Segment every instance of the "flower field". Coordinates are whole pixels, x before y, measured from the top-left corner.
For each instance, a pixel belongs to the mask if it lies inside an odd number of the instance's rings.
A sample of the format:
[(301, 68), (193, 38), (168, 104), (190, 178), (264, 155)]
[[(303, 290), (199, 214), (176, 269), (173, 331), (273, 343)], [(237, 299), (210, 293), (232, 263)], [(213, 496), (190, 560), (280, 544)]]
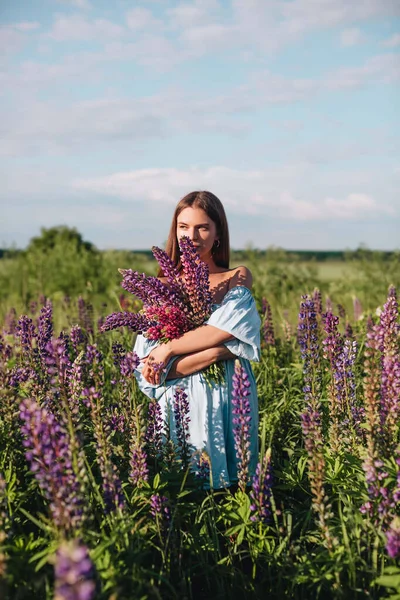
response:
[[(260, 408), (259, 463), (254, 479), (246, 473), (246, 381), (238, 366), (235, 372), (233, 425), (241, 476), (237, 488), (214, 490), (207, 455), (192, 456), (186, 431), (188, 398), (183, 391), (176, 395), (174, 406), (176, 437), (162, 436), (158, 407), (141, 393), (132, 374), (137, 359), (132, 350), (135, 335), (127, 330), (100, 332), (105, 316), (115, 310), (138, 311), (141, 305), (119, 289), (117, 267), (145, 270), (142, 263), (132, 264), (131, 257), (90, 255), (67, 247), (62, 255), (71, 268), (54, 288), (57, 276), (53, 254), (34, 248), (21, 264), (18, 256), (0, 260), (0, 510), (0, 599), (186, 599), (265, 598), (323, 599), (400, 598), (400, 324), (397, 294), (400, 290), (400, 260), (397, 254), (388, 259), (371, 254), (349, 258), (349, 276), (333, 279), (319, 278), (314, 265), (296, 264), (275, 252), (262, 258), (250, 250), (244, 260), (254, 273), (254, 295), (262, 320), (262, 359), (253, 365), (257, 382)], [(102, 276), (94, 275), (100, 261)]]

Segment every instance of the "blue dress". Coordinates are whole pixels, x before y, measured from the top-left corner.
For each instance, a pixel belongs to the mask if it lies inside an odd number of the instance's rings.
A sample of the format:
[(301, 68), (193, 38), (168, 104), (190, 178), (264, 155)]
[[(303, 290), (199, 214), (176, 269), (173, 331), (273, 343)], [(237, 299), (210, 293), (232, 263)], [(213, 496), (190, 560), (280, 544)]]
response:
[[(188, 396), (190, 406), (189, 443), (197, 455), (205, 449), (211, 461), (213, 488), (226, 487), (237, 481), (237, 461), (234, 443), (232, 416), (232, 379), (234, 372), (234, 358), (223, 362), (225, 369), (225, 380), (223, 384), (208, 383), (201, 371), (185, 377), (166, 380), (168, 371), (177, 357), (173, 357), (169, 362), (160, 384), (156, 386), (149, 383), (141, 374), (142, 363), (135, 372), (140, 389), (149, 397), (157, 399), (161, 407), (164, 420), (169, 420), (172, 438), (175, 430), (171, 408), (175, 389), (183, 388)], [(250, 290), (243, 286), (235, 286), (228, 291), (220, 304), (214, 304), (212, 314), (206, 323), (231, 334), (235, 337), (224, 344), (230, 351), (238, 357), (249, 378), (251, 392), (249, 399), (251, 410), (250, 443), (250, 476), (254, 473), (258, 459), (258, 405), (256, 383), (249, 361), (259, 361), (260, 353), (260, 318)], [(141, 359), (147, 356), (158, 343), (147, 339), (142, 335), (138, 335), (134, 349)]]

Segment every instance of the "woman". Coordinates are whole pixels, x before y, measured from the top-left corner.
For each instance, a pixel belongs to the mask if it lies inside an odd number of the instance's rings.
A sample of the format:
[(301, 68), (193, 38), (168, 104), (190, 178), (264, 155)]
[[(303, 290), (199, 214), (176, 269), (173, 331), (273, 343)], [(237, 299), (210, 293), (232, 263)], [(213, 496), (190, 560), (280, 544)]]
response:
[[(194, 451), (206, 451), (211, 461), (213, 484), (215, 488), (226, 487), (237, 481), (237, 459), (234, 444), (231, 401), (232, 397), (232, 378), (234, 371), (234, 360), (238, 357), (250, 380), (251, 425), (250, 430), (250, 474), (255, 471), (258, 451), (258, 408), (256, 384), (249, 360), (259, 360), (260, 331), (260, 321), (251, 292), (252, 278), (250, 271), (244, 266), (229, 270), (229, 233), (224, 209), (219, 199), (210, 192), (203, 191), (188, 193), (178, 204), (175, 211), (166, 247), (166, 251), (179, 268), (180, 262), (178, 238), (188, 236), (193, 242), (201, 258), (209, 266), (209, 280), (213, 301), (213, 312), (206, 324), (186, 333), (179, 338), (167, 343), (158, 345), (139, 335), (134, 348), (142, 361), (135, 374), (143, 392), (160, 403), (164, 419), (173, 420), (170, 409), (176, 388), (183, 388), (188, 396), (190, 408), (189, 443)], [(225, 370), (224, 384), (209, 383), (202, 372), (207, 366), (222, 360)], [(151, 365), (162, 362), (167, 367), (162, 374)], [(161, 271), (158, 276), (165, 281)]]

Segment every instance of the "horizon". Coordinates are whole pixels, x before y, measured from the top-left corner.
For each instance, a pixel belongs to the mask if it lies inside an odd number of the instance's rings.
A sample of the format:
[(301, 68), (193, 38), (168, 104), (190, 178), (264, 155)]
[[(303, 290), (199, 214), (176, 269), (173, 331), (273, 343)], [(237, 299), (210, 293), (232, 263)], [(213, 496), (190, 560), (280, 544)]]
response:
[(118, 0), (111, 6), (104, 0), (18, 0), (0, 5), (0, 40), (5, 51), (0, 61), (2, 130), (0, 175), (2, 184), (0, 191), (0, 246), (24, 246), (45, 227), (61, 222), (75, 227), (99, 248), (145, 248), (164, 243), (175, 204), (184, 194), (197, 189), (209, 189), (222, 200), (227, 213), (233, 247), (245, 248), (248, 244), (312, 250), (354, 248), (364, 245), (385, 251), (399, 246), (400, 216), (400, 123), (398, 115), (400, 76), (400, 6), (391, 0), (372, 0), (354, 5), (345, 0), (326, 0), (316, 5), (314, 0), (159, 0), (130, 2)]

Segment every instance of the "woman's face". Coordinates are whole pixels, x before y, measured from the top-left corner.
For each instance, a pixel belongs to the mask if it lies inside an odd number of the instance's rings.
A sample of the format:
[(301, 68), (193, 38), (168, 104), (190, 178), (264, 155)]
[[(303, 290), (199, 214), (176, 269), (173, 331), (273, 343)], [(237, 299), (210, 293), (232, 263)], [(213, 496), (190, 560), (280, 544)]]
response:
[(177, 219), (177, 236), (178, 240), (183, 236), (189, 237), (192, 241), (201, 257), (210, 256), (214, 243), (218, 239), (216, 225), (213, 220), (209, 217), (203, 209), (195, 207), (187, 207), (180, 212)]

